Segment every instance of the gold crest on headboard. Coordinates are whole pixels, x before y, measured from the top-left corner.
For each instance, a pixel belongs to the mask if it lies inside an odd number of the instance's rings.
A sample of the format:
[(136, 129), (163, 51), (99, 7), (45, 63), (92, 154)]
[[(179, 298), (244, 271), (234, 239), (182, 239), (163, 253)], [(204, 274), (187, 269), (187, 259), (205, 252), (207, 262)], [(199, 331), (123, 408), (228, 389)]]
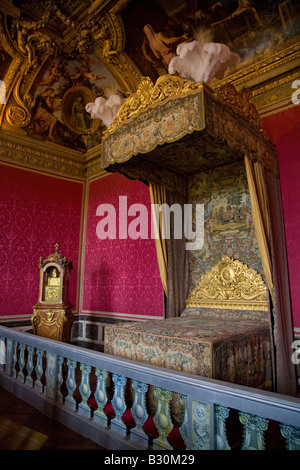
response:
[(186, 301), (186, 307), (203, 307), (246, 310), (252, 310), (267, 311), (268, 309), (266, 286), (260, 274), (252, 268), (249, 267), (238, 260), (235, 260), (229, 257), (225, 257), (208, 272), (202, 276), (201, 281), (191, 293)]

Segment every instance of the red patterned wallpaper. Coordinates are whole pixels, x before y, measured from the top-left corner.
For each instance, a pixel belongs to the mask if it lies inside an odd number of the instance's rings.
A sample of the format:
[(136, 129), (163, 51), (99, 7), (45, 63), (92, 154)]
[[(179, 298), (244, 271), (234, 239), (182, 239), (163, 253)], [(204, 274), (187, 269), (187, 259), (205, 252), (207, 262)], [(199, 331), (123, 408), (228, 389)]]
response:
[(270, 116), (264, 119), (264, 125), (272, 141), (276, 144), (277, 148), (280, 171), (280, 175), (286, 234), (287, 248), (289, 268), (294, 327), (300, 328), (300, 298), (299, 294), (300, 290), (300, 251), (299, 247), (300, 233), (300, 149), (300, 105), (295, 105), (292, 108)]
[[(163, 316), (163, 291), (158, 268), (154, 239), (118, 239), (98, 239), (96, 232), (97, 223), (104, 218), (96, 215), (97, 207), (102, 204), (111, 204), (116, 208), (117, 216), (117, 235), (118, 231), (119, 196), (127, 196), (127, 202), (128, 208), (135, 203), (145, 204), (150, 212), (150, 204), (149, 187), (138, 181), (132, 181), (119, 174), (111, 174), (90, 183), (87, 221), (84, 286), (83, 313), (90, 312), (101, 315), (101, 312), (112, 312), (115, 317), (127, 317), (142, 318), (150, 316)], [(135, 218), (128, 216), (129, 223)], [(149, 220), (149, 234), (150, 232), (150, 218)]]
[(84, 183), (77, 181), (72, 181), (6, 165), (0, 163), (0, 224), (1, 228), (0, 247), (0, 318), (33, 314), (32, 306), (38, 301), (39, 278), (39, 270), (38, 266), (40, 256), (45, 258), (54, 251), (54, 245), (57, 241), (61, 247), (59, 251), (67, 257), (73, 259), (73, 269), (71, 273), (71, 300), (75, 310), (76, 304), (78, 259), (80, 233), (82, 200)]

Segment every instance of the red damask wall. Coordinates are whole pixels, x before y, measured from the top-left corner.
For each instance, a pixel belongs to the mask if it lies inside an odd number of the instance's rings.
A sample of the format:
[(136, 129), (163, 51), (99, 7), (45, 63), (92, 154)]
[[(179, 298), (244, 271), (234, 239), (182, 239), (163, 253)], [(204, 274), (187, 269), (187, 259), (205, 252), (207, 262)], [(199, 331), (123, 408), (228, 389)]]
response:
[[(145, 318), (163, 316), (163, 290), (160, 278), (154, 241), (150, 236), (150, 217), (149, 221), (149, 238), (133, 240), (129, 238), (125, 239), (99, 239), (96, 233), (97, 224), (104, 218), (96, 215), (97, 207), (102, 204), (110, 204), (116, 208), (117, 235), (119, 230), (119, 196), (127, 196), (128, 209), (132, 204), (145, 204), (150, 215), (150, 204), (149, 187), (138, 181), (132, 181), (119, 174), (112, 174), (90, 182), (89, 189), (85, 254), (84, 284), (83, 295), (83, 313), (91, 313), (103, 316), (130, 318)], [(128, 216), (128, 223), (136, 218)]]
[(1, 228), (0, 247), (0, 315), (1, 319), (32, 315), (32, 308), (38, 300), (39, 279), (39, 270), (38, 266), (40, 256), (45, 258), (55, 251), (54, 244), (59, 243), (61, 253), (73, 260), (73, 269), (71, 273), (71, 301), (76, 309), (78, 258), (80, 238), (82, 201), (84, 193), (84, 183), (79, 181), (72, 181), (0, 163), (0, 224)]
[(269, 116), (264, 119), (264, 125), (272, 141), (276, 144), (277, 148), (280, 171), (280, 177), (286, 233), (287, 248), (289, 267), (292, 304), (294, 325), (295, 328), (300, 328), (300, 298), (299, 294), (300, 290), (300, 246), (299, 242), (300, 238), (300, 105), (295, 105), (294, 107), (273, 115)]

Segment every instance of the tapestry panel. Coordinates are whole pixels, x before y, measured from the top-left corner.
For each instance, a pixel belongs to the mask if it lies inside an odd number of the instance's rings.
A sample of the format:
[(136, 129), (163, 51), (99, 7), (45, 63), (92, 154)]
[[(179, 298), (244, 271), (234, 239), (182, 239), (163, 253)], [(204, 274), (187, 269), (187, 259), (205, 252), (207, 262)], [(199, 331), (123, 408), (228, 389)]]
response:
[(237, 259), (254, 269), (264, 277), (260, 255), (251, 213), (251, 205), (244, 162), (236, 162), (235, 164), (223, 166), (206, 172), (198, 173), (189, 179), (189, 203), (196, 204), (204, 204), (204, 244), (201, 250), (190, 250), (190, 293), (200, 281), (202, 276), (214, 266), (225, 256)]
[(268, 322), (259, 320), (246, 320), (227, 319), (209, 317), (199, 315), (144, 322), (136, 322), (105, 327), (104, 349), (105, 353), (169, 369), (227, 381), (257, 387), (270, 388), (271, 374), (271, 362), (269, 328)]

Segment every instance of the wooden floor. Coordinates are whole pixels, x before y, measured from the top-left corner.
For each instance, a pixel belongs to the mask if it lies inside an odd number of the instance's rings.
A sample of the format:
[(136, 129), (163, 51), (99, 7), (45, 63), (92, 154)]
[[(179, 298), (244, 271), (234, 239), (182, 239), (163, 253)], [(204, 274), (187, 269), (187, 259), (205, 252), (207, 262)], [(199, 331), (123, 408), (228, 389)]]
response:
[(102, 447), (78, 434), (58, 422), (52, 420), (45, 416), (34, 408), (29, 405), (4, 389), (0, 386), (0, 450), (104, 450)]

